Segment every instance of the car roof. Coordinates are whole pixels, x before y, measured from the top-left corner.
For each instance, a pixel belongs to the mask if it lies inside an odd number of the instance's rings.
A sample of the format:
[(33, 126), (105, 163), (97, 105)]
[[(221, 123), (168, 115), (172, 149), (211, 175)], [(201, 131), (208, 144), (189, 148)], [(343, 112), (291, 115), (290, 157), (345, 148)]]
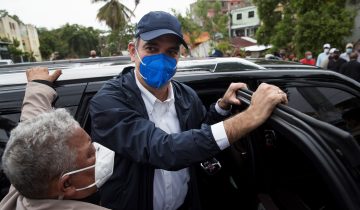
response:
[(315, 66), (309, 65), (305, 65), (301, 63), (297, 62), (280, 60), (274, 59), (256, 58), (247, 58), (246, 60), (250, 61), (263, 67), (270, 70), (271, 69), (322, 69), (322, 68)]
[[(278, 68), (267, 69), (257, 64), (250, 62), (252, 61), (239, 58), (231, 58), (212, 58), (190, 59), (181, 59), (178, 63), (177, 72), (176, 76), (184, 76), (207, 75), (217, 73), (227, 74), (230, 75), (239, 72), (245, 72), (243, 74), (251, 74), (262, 75), (269, 78), (269, 70), (271, 70), (271, 75), (290, 75), (296, 77), (302, 77), (305, 75), (308, 77), (316, 77), (319, 75), (325, 75), (330, 76), (336, 74), (335, 72), (323, 70), (319, 70), (305, 66), (301, 68), (297, 68), (293, 66), (290, 68)], [(82, 80), (86, 82), (94, 79), (99, 80), (105, 80), (117, 76), (124, 68), (135, 65), (128, 62), (131, 58), (127, 58), (126, 62), (121, 64), (122, 61), (116, 60), (110, 60), (106, 62), (94, 62), (83, 65), (80, 63), (65, 66), (62, 70), (63, 73), (58, 82), (76, 80)], [(19, 70), (11, 73), (6, 73), (0, 74), (0, 86), (6, 86), (23, 84), (27, 83), (24, 67), (23, 70)], [(50, 72), (57, 68), (49, 68)], [(28, 68), (35, 66), (35, 64), (29, 67)]]
[(127, 64), (131, 64), (131, 60), (129, 56), (114, 56), (110, 57), (91, 58), (78, 59), (56, 60), (52, 61), (34, 62), (17, 63), (9, 66), (5, 65), (4, 66), (0, 66), (0, 75), (5, 74), (20, 72), (24, 72), (28, 69), (32, 67), (40, 66), (44, 66), (48, 67), (49, 70), (58, 69), (76, 68), (77, 67), (92, 65), (112, 65), (115, 63), (119, 65)]

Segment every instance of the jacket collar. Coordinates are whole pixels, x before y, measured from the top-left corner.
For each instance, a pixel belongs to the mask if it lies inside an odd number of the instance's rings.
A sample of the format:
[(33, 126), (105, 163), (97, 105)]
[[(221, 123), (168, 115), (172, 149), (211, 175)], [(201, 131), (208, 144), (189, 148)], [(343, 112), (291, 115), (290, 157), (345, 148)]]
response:
[[(135, 67), (131, 66), (123, 69), (123, 70), (119, 77), (122, 76), (126, 78), (121, 81), (124, 90), (127, 97), (127, 102), (132, 104), (137, 103), (141, 103), (142, 108), (141, 111), (142, 115), (148, 119), (148, 115), (147, 113), (146, 106), (141, 96), (141, 92), (139, 88), (136, 83), (134, 68)], [(192, 96), (187, 94), (183, 96), (183, 93), (188, 93), (181, 90), (183, 89), (182, 84), (177, 81), (172, 79), (171, 81), (172, 85), (175, 102), (175, 106), (176, 110), (179, 120), (181, 129), (183, 130), (187, 129), (186, 122), (189, 117), (192, 100), (191, 101)]]

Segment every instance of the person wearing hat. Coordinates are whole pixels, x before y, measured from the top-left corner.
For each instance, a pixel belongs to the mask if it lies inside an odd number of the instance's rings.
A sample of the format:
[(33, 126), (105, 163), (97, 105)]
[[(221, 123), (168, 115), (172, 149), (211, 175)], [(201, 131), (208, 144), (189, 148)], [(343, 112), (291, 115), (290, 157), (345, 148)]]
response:
[(320, 53), (317, 58), (316, 65), (317, 66), (321, 67), (321, 63), (329, 56), (330, 44), (327, 43), (323, 45), (324, 52)]
[(247, 86), (242, 83), (234, 83), (230, 85), (224, 96), (211, 106), (208, 112), (193, 89), (173, 79), (180, 54), (180, 45), (187, 47), (182, 35), (180, 23), (176, 17), (163, 11), (156, 11), (148, 13), (139, 20), (135, 32), (135, 40), (128, 45), (130, 56), (135, 65), (124, 69), (119, 76), (108, 81), (90, 101), (91, 133), (94, 140), (115, 151), (114, 174), (100, 190), (101, 204), (109, 209), (201, 209), (196, 178), (196, 166), (212, 157), (264, 122), (278, 103), (287, 103), (286, 94), (276, 86), (265, 84), (261, 84), (252, 97), (251, 105), (247, 110), (228, 119), (232, 104), (240, 105), (240, 101), (236, 97), (236, 91)]
[(346, 48), (345, 52), (340, 55), (340, 59), (341, 58), (349, 62), (350, 60), (350, 55), (353, 51), (353, 45), (352, 43), (348, 43), (346, 46)]
[(342, 58), (340, 58), (340, 51), (338, 49), (334, 48), (333, 47), (330, 51), (330, 55), (328, 61), (327, 69), (332, 70), (336, 72), (339, 72), (342, 65), (347, 62), (347, 61)]
[(313, 59), (312, 54), (310, 51), (306, 51), (305, 54), (305, 58), (301, 59), (300, 62), (301, 63), (307, 65), (313, 65), (314, 67), (315, 63), (315, 59)]

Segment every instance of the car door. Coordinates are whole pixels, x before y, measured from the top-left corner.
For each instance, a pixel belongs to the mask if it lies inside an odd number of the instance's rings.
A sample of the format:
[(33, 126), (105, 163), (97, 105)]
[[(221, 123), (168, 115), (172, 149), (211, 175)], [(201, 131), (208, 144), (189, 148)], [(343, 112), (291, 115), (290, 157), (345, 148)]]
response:
[[(277, 168), (272, 168), (266, 167), (261, 170), (255, 166), (260, 164), (253, 161), (254, 176), (264, 176), (260, 173), (268, 173), (270, 177), (256, 179), (257, 181), (262, 180), (264, 186), (259, 186), (260, 189), (256, 196), (258, 201), (257, 206), (266, 209), (273, 209), (268, 207), (277, 206), (282, 209), (360, 209), (359, 165), (360, 167), (360, 148), (354, 139), (351, 134), (322, 121), (317, 120), (287, 106), (280, 105), (273, 113), (269, 119), (260, 129), (267, 132), (264, 138), (262, 139), (267, 147), (277, 147), (275, 131), (286, 137), (285, 140), (291, 142), (311, 163), (317, 172), (317, 178), (327, 190), (315, 188), (318, 183), (310, 183), (308, 189), (290, 184), (286, 185), (283, 180), (276, 178), (275, 174), (283, 179), (289, 178), (273, 171), (282, 169)], [(249, 91), (242, 91), (238, 93), (238, 97), (244, 104), (249, 105), (252, 93)], [(266, 156), (265, 152), (270, 152), (268, 148), (261, 154), (253, 152), (253, 156), (258, 156), (262, 155)], [(321, 191), (322, 194), (313, 193), (310, 191)], [(269, 198), (275, 202), (269, 204)], [(272, 186), (276, 183), (280, 186)], [(305, 181), (302, 185), (308, 185)], [(322, 199), (321, 203), (316, 199)], [(271, 166), (270, 160), (264, 160), (269, 162)], [(302, 189), (297, 191), (295, 188)], [(327, 192), (328, 197), (324, 196)]]
[(352, 134), (355, 139), (360, 143), (360, 85), (354, 81), (349, 80), (340, 75), (337, 79), (323, 78), (304, 78), (295, 80), (286, 78), (266, 79), (259, 80), (258, 83), (265, 82), (279, 86), (282, 89), (288, 94), (289, 100), (289, 106), (298, 110), (306, 114), (322, 121), (327, 122)]

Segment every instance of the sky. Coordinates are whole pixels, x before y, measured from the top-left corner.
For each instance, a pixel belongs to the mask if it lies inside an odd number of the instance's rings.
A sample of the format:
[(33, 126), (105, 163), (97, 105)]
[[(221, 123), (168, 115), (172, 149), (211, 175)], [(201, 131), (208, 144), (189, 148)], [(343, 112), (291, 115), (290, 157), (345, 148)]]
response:
[[(10, 15), (16, 15), (26, 24), (31, 24), (37, 27), (45, 27), (49, 29), (53, 29), (58, 28), (67, 23), (72, 24), (77, 24), (89, 27), (91, 26), (98, 29), (107, 30), (107, 26), (103, 23), (101, 23), (95, 18), (98, 11), (106, 2), (91, 3), (91, 0), (61, 0), (63, 1), (55, 0), (0, 0), (0, 10), (7, 10)], [(132, 18), (131, 22), (135, 23), (145, 14), (150, 11), (160, 10), (170, 12), (172, 7), (178, 12), (185, 14), (186, 10), (189, 9), (190, 4), (197, 0), (141, 0), (135, 11), (135, 18)], [(127, 6), (129, 9), (133, 10), (135, 6), (134, 0), (120, 0), (120, 2)]]

